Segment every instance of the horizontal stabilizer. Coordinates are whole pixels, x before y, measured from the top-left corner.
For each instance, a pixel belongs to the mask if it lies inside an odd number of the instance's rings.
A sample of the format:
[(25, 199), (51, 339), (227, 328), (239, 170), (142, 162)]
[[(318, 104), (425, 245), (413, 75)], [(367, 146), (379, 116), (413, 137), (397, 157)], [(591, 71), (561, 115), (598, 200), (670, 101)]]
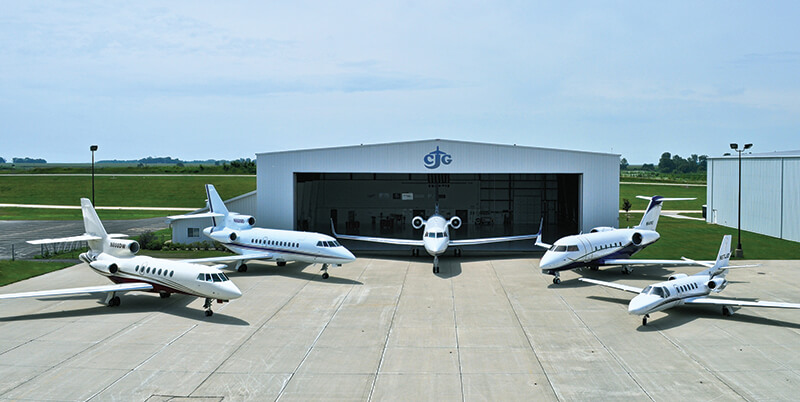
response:
[(44, 239), (32, 240), (25, 242), (33, 245), (46, 244), (63, 243), (81, 241), (98, 240), (102, 240), (102, 237), (88, 234), (83, 234), (85, 235), (66, 237), (62, 238)]
[(224, 217), (224, 214), (211, 212), (207, 212), (205, 213), (191, 214), (177, 215), (167, 216), (167, 219), (172, 220), (198, 219), (203, 218)]
[(705, 266), (705, 263), (687, 259), (683, 260), (670, 260), (648, 259), (607, 259), (600, 261), (605, 265), (701, 265)]
[[(660, 201), (689, 201), (696, 200), (696, 198), (672, 198), (658, 197), (659, 202)], [(655, 197), (646, 196), (639, 195), (635, 196), (640, 199), (648, 200), (648, 201)]]
[(27, 292), (7, 294), (0, 295), (0, 299), (9, 299), (35, 297), (58, 296), (80, 294), (107, 293), (112, 292), (132, 291), (137, 290), (142, 291), (154, 289), (151, 284), (142, 282), (133, 282), (131, 283), (86, 287)]

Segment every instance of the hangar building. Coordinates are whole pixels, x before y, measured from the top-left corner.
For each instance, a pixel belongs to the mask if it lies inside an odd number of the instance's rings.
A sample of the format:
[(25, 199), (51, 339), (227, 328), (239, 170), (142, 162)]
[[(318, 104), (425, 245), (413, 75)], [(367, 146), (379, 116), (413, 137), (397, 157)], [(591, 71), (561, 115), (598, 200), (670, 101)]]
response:
[[(459, 230), (451, 231), (453, 238), (489, 237), (537, 233), (541, 217), (545, 218), (544, 239), (550, 242), (563, 235), (587, 231), (596, 226), (618, 226), (619, 155), (587, 152), (435, 139), (406, 142), (262, 153), (257, 154), (257, 226), (331, 233), (331, 219), (339, 233), (402, 238), (420, 238), (422, 233), (411, 228), (412, 217), (420, 215), (426, 218), (434, 213), (438, 196), (439, 212), (446, 217), (459, 216), (464, 224)], [(396, 247), (351, 241), (347, 246), (355, 250)], [(525, 242), (525, 250), (534, 248), (529, 242)], [(513, 247), (500, 243), (491, 247)]]
[[(788, 240), (800, 241), (800, 151), (779, 152), (742, 155), (741, 165), (741, 229)], [(738, 155), (708, 158), (707, 181), (707, 221), (736, 229), (738, 218), (739, 175)]]

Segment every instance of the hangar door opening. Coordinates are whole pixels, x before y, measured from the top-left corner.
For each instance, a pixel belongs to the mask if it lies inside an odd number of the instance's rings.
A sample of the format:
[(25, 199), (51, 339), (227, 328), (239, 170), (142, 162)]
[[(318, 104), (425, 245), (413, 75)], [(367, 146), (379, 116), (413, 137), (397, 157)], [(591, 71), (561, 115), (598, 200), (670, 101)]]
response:
[[(463, 223), (460, 229), (450, 231), (453, 239), (533, 234), (537, 232), (541, 218), (545, 218), (545, 241), (552, 241), (563, 235), (579, 233), (581, 174), (435, 174), (357, 173), (294, 173), (296, 229), (331, 234), (330, 221), (334, 222), (337, 232), (356, 235), (405, 238), (421, 238), (422, 230), (414, 230), (411, 224), (412, 217), (419, 215), (426, 219), (435, 212), (437, 192), (440, 214), (447, 218), (458, 215)], [(510, 242), (493, 245), (491, 250), (536, 250), (532, 242)], [(354, 249), (375, 249), (376, 245), (360, 242), (350, 242), (347, 246)], [(396, 249), (391, 245), (385, 245), (387, 249)]]

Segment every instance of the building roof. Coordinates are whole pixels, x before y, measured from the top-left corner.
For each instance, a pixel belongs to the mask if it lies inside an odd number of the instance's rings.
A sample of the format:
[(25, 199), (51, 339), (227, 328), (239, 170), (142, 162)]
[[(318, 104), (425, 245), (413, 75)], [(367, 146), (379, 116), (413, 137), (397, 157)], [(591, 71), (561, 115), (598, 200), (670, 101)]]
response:
[[(778, 151), (759, 153), (743, 153), (741, 158), (791, 158), (800, 157), (800, 150), (794, 150), (790, 151)], [(727, 155), (710, 157), (707, 159), (720, 159), (737, 158), (738, 156), (735, 152), (731, 152), (731, 155)]]

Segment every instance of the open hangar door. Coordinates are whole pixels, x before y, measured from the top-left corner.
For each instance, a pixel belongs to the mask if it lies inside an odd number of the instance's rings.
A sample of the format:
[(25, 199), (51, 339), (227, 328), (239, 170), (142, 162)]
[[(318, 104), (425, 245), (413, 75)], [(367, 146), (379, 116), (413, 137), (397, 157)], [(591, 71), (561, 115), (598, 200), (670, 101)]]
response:
[[(294, 173), (296, 229), (331, 234), (330, 221), (334, 222), (337, 232), (356, 235), (414, 239), (421, 238), (423, 231), (412, 229), (411, 220), (418, 215), (426, 219), (434, 213), (438, 194), (439, 213), (446, 218), (459, 215), (463, 223), (460, 229), (450, 231), (452, 238), (457, 239), (536, 234), (541, 218), (545, 218), (544, 241), (551, 242), (564, 235), (579, 233), (581, 174), (455, 174), (341, 173)], [(466, 247), (464, 251), (494, 251), (498, 252), (543, 251), (530, 241), (517, 241)], [(345, 246), (356, 251), (400, 251), (409, 249), (405, 246), (350, 241)]]

